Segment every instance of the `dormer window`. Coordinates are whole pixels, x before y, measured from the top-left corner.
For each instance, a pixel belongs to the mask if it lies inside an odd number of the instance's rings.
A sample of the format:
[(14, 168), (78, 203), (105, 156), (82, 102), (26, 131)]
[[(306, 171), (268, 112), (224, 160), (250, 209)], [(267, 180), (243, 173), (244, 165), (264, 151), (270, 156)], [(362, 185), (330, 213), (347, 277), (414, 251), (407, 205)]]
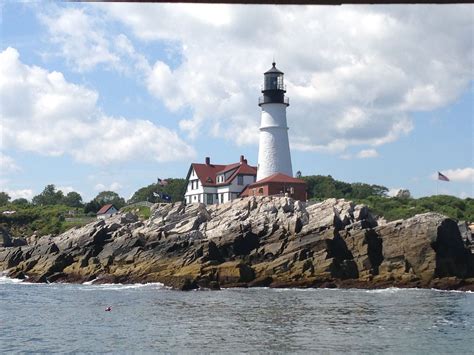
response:
[(237, 184), (239, 185), (243, 185), (243, 177), (242, 175), (238, 175), (237, 178)]

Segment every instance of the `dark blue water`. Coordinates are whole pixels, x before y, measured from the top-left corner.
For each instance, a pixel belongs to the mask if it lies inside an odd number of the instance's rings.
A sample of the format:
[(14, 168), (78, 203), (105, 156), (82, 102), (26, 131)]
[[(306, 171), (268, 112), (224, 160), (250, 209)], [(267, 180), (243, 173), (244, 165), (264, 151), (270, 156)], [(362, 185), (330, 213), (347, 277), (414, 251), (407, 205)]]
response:
[[(292, 353), (296, 352), (417, 353), (472, 353), (474, 348), (474, 293), (392, 289), (368, 291), (316, 289), (306, 290), (282, 289), (231, 289), (213, 292), (208, 291), (179, 292), (166, 289), (157, 284), (145, 285), (106, 285), (102, 286), (57, 284), (42, 285), (20, 283), (0, 277), (0, 352), (115, 352), (218, 353), (271, 352)], [(103, 311), (110, 304), (112, 312)]]

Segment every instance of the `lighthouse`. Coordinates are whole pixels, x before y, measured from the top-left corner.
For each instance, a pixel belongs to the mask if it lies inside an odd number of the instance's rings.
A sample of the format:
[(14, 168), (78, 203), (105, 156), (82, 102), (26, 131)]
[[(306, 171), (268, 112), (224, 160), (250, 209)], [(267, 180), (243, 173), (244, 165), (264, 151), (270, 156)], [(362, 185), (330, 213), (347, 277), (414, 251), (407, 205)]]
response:
[(284, 73), (277, 69), (273, 61), (271, 69), (264, 73), (264, 83), (262, 89), (263, 96), (259, 98), (259, 105), (262, 109), (259, 139), (259, 146), (257, 176), (257, 181), (264, 179), (277, 173), (281, 173), (292, 177), (292, 166), (289, 145), (287, 120), (286, 117), (286, 109), (289, 105), (289, 99), (285, 97), (286, 89), (284, 82)]

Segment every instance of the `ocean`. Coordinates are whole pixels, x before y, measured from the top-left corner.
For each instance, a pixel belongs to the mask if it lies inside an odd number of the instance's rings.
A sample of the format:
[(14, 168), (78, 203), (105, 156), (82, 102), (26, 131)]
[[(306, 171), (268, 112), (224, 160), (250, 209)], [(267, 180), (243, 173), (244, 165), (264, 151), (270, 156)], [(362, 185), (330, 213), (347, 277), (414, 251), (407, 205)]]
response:
[[(474, 349), (474, 293), (465, 292), (391, 288), (382, 290), (298, 289), (273, 289), (261, 288), (182, 292), (169, 289), (160, 284), (134, 285), (36, 284), (25, 283), (0, 277), (0, 353), (23, 352), (49, 352), (176, 353), (431, 353), (472, 353)], [(112, 311), (104, 311), (109, 305)]]

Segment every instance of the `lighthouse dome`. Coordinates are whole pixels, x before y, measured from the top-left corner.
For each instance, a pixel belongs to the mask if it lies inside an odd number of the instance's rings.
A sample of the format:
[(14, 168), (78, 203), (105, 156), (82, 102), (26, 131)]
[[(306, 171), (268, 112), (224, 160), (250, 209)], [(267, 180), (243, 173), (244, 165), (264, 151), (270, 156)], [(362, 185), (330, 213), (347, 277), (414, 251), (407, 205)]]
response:
[(263, 73), (266, 75), (267, 74), (284, 74), (283, 72), (276, 68), (276, 64), (274, 61), (272, 64), (272, 68), (270, 68), (267, 72)]

